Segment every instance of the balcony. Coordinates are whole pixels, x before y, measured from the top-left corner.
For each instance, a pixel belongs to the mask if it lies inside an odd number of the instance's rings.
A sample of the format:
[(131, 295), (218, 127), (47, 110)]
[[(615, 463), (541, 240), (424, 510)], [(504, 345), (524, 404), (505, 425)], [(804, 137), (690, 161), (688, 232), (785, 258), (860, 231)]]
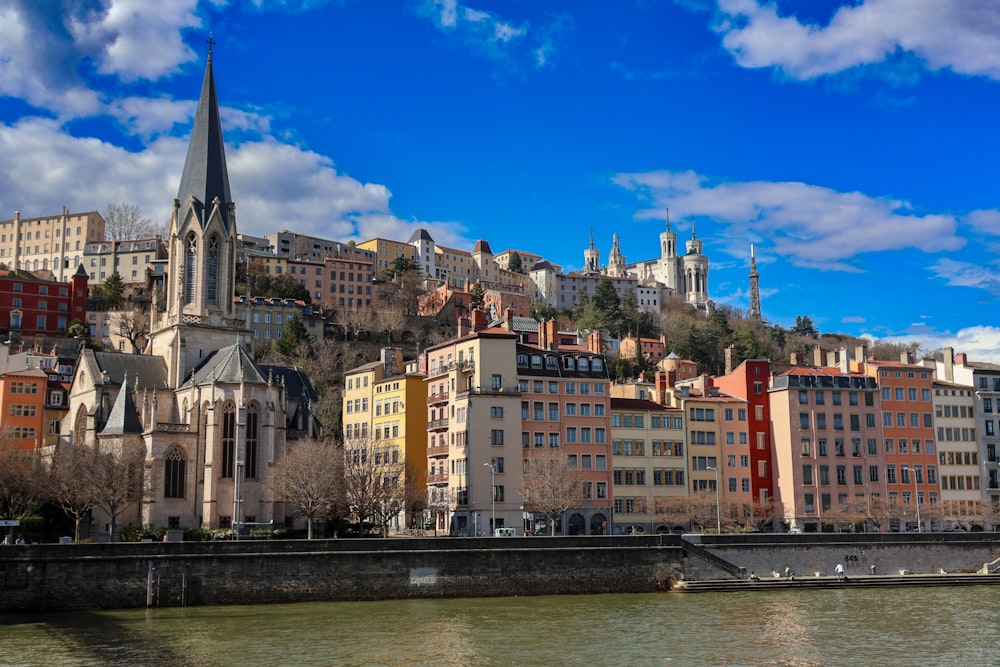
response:
[(444, 484), (448, 483), (449, 475), (446, 471), (445, 473), (427, 474), (427, 484)]
[(185, 433), (190, 432), (190, 424), (186, 423), (175, 423), (157, 422), (155, 430), (159, 432), (176, 433)]
[(435, 446), (428, 446), (427, 451), (427, 457), (436, 457), (447, 456), (449, 452), (449, 448), (448, 445), (439, 445)]
[(434, 420), (428, 421), (427, 426), (427, 431), (434, 431), (447, 430), (448, 426), (448, 419), (440, 419), (438, 420)]
[(429, 394), (427, 400), (427, 404), (431, 405), (439, 403), (446, 403), (449, 398), (449, 392), (441, 392), (437, 393)]
[(490, 396), (509, 396), (518, 397), (522, 395), (515, 385), (514, 387), (500, 387), (495, 389), (484, 387), (479, 387), (465, 390), (457, 393), (457, 398), (464, 398), (470, 396), (477, 396), (481, 395)]
[(428, 377), (434, 377), (446, 374), (452, 371), (472, 372), (475, 368), (474, 360), (464, 360), (460, 361), (454, 361), (449, 364), (442, 364), (429, 370)]

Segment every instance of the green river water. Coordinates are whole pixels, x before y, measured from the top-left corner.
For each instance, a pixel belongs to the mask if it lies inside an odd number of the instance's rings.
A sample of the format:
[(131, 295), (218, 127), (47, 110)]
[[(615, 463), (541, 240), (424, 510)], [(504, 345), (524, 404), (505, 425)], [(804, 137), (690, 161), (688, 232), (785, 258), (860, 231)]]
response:
[(721, 665), (915, 665), (1000, 666), (1000, 587), (967, 587), (764, 591), (731, 593), (619, 595), (415, 600), (232, 607), (167, 608), (144, 611), (81, 612), (39, 615), (0, 615), (0, 665), (60, 667), (100, 665), (205, 666), (361, 665), (372, 666)]

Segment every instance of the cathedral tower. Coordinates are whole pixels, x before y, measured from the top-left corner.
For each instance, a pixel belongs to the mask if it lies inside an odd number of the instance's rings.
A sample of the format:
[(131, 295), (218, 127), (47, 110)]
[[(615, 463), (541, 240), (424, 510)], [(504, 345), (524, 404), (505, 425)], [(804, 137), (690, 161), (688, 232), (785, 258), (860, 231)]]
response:
[(686, 253), (683, 259), (684, 280), (683, 285), (686, 302), (694, 304), (706, 303), (708, 299), (707, 277), (708, 273), (708, 258), (702, 254), (702, 241), (697, 239), (694, 219), (692, 219), (692, 230), (691, 237), (686, 244)]
[[(216, 349), (233, 344), (244, 329), (244, 323), (237, 319), (233, 296), (235, 280), (237, 237), (235, 207), (231, 196), (212, 63), (212, 53), (209, 49), (204, 78), (177, 196), (173, 203), (168, 243), (169, 263), (164, 314), (155, 313), (151, 319), (152, 354), (166, 358), (171, 386), (177, 387), (203, 357)], [(198, 345), (187, 346), (187, 337), (196, 329)]]
[(585, 273), (598, 273), (600, 269), (600, 250), (595, 247), (593, 236), (593, 230), (591, 227), (590, 234), (590, 246), (585, 252)]

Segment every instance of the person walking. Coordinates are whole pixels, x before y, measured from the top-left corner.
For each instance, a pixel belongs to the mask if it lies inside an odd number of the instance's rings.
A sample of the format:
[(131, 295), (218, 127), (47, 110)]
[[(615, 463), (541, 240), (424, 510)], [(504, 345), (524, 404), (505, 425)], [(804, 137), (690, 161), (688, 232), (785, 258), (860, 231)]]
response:
[(835, 568), (835, 571), (839, 580), (842, 581), (845, 579), (845, 573), (844, 566), (840, 563), (838, 563)]

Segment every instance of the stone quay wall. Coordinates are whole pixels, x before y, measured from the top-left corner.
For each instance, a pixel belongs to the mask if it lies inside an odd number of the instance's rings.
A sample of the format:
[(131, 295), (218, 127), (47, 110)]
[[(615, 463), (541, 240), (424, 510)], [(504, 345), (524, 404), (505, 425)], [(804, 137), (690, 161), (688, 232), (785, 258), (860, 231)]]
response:
[(906, 572), (977, 572), (1000, 556), (1000, 534), (881, 534), (620, 536), (612, 537), (415, 538), (356, 540), (133, 543), (66, 545), (0, 545), (0, 612), (140, 608), (145, 606), (224, 605), (386, 599), (654, 592), (668, 590), (673, 580), (731, 579), (754, 572), (763, 577), (789, 566), (800, 576), (832, 573), (837, 562), (843, 563), (849, 574), (867, 574), (874, 563), (879, 574)]
[(666, 590), (685, 568), (685, 555), (680, 537), (667, 535), (646, 537), (418, 538), (370, 540), (139, 543), (0, 546), (0, 612), (72, 609), (114, 609), (144, 607), (149, 600), (154, 606), (256, 604), (293, 602), (562, 594), (632, 593)]
[(875, 566), (875, 574), (924, 573), (938, 573), (941, 569), (949, 573), (976, 573), (982, 571), (984, 565), (1000, 559), (1000, 533), (983, 532), (979, 533), (911, 533), (903, 534), (881, 533), (785, 534), (685, 535), (686, 539), (734, 565), (763, 577), (771, 576), (775, 570), (783, 574), (787, 566), (799, 576), (834, 575), (837, 563), (843, 564), (847, 575), (871, 574), (871, 565)]

